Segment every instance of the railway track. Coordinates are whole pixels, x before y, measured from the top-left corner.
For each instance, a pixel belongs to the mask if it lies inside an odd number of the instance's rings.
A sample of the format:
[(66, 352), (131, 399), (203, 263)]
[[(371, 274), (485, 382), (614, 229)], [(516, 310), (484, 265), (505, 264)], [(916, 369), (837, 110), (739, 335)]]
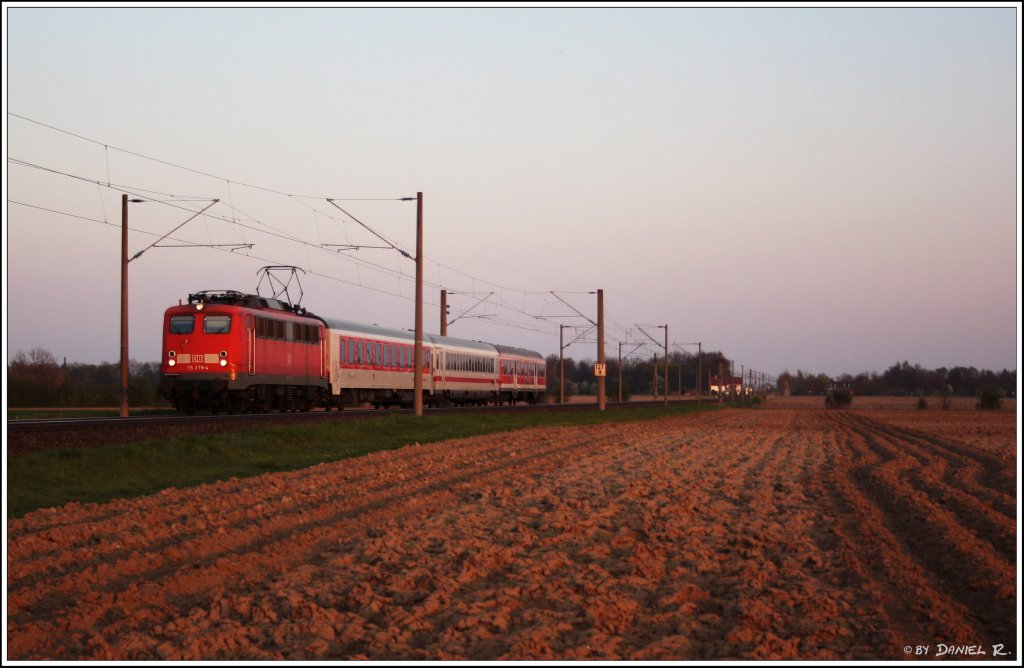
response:
[[(199, 434), (235, 431), (248, 428), (339, 420), (371, 419), (391, 415), (412, 414), (412, 409), (393, 409), (384, 410), (362, 409), (277, 413), (175, 416), (155, 416), (15, 420), (7, 422), (7, 435), (6, 448), (8, 457), (18, 457), (32, 452), (77, 447), (93, 447), (144, 440), (169, 438), (184, 434)], [(475, 412), (506, 412), (595, 410), (596, 404), (578, 403), (574, 404), (553, 404), (449, 408), (424, 408), (427, 415)], [(662, 405), (661, 401), (609, 404), (629, 408)]]

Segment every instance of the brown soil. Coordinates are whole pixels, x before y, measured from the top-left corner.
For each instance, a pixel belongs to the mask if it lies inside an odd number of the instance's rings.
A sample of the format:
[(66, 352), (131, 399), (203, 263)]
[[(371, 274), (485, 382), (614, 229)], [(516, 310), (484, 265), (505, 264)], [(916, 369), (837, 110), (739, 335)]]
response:
[[(288, 659), (483, 660), (934, 659), (950, 647), (947, 658), (1017, 659), (1015, 412), (770, 409), (724, 411), (683, 418), (595, 428), (542, 428), (403, 449), (306, 469), (102, 504), (72, 504), (8, 521), (8, 658), (14, 660)], [(992, 656), (995, 644), (1008, 656)]]

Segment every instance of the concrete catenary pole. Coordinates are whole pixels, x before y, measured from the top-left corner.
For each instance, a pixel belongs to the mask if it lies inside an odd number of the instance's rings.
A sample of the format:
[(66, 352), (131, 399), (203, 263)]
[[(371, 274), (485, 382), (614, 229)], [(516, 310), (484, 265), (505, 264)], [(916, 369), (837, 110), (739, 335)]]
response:
[(654, 356), (653, 367), (653, 400), (657, 402), (658, 396), (658, 385), (659, 381), (658, 364), (657, 355), (655, 352)]
[[(597, 328), (597, 354), (598, 362), (604, 369), (605, 361), (605, 352), (604, 348), (605, 338), (603, 289), (597, 289), (597, 309), (598, 313)], [(597, 378), (598, 384), (598, 410), (603, 412), (606, 408), (605, 384), (605, 376), (602, 375)]]
[(128, 195), (123, 193), (122, 198), (121, 270), (121, 321), (120, 344), (120, 416), (125, 417), (129, 416), (128, 386), (129, 347), (128, 326)]
[(697, 369), (696, 388), (698, 403), (702, 403), (702, 398), (701, 387), (702, 383), (701, 374), (701, 365), (702, 347), (701, 342), (698, 342), (698, 352)]
[(622, 342), (618, 342), (618, 399), (620, 403), (623, 401), (623, 390), (622, 383), (623, 379), (622, 364)]
[(669, 368), (668, 345), (668, 324), (664, 325), (665, 335), (665, 341), (664, 345), (665, 351), (665, 356), (664, 360), (665, 364), (664, 377), (664, 388), (665, 394), (664, 399), (664, 403), (667, 407), (669, 400)]
[(416, 266), (415, 340), (414, 353), (415, 368), (414, 377), (414, 415), (423, 416), (423, 369), (424, 361), (423, 338), (423, 192), (417, 192), (416, 254), (415, 260)]
[(440, 336), (447, 336), (447, 290), (442, 289), (440, 293)]
[(560, 338), (560, 353), (559, 357), (560, 377), (560, 384), (559, 403), (565, 403), (564, 396), (564, 327), (566, 326), (559, 324)]

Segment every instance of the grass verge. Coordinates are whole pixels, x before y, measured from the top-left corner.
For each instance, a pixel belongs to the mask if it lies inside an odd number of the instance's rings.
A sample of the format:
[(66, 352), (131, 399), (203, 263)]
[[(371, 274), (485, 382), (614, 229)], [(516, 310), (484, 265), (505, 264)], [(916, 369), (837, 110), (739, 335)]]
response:
[[(96, 417), (116, 417), (120, 415), (119, 407), (113, 408), (7, 408), (7, 420), (20, 420), (61, 419)], [(171, 408), (135, 408), (130, 410), (130, 416), (147, 416), (174, 415), (175, 411)]]
[(62, 505), (69, 502), (100, 502), (146, 495), (171, 487), (183, 488), (233, 477), (247, 477), (269, 472), (286, 471), (408, 445), (539, 426), (585, 425), (655, 419), (717, 409), (716, 405), (677, 404), (664, 407), (610, 408), (606, 411), (453, 414), (423, 416), (395, 415), (372, 419), (310, 425), (256, 428), (230, 433), (179, 436), (175, 438), (88, 448), (72, 448), (30, 454), (7, 461), (7, 517), (16, 518), (37, 509)]

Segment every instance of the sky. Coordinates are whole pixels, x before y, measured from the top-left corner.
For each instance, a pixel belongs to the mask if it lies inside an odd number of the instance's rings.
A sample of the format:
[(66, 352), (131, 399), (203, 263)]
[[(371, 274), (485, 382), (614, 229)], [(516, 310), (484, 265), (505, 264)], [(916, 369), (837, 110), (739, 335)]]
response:
[(900, 361), (935, 367), (1017, 368), (1020, 346), (1020, 7), (891, 7), (401, 8), (397, 7), (85, 8), (8, 3), (4, 8), (5, 277), (4, 314), (6, 359), (40, 346), (68, 363), (116, 362), (119, 356), (121, 194), (146, 201), (129, 205), (129, 266), (130, 357), (142, 362), (159, 360), (163, 310), (201, 289), (256, 291), (263, 265), (298, 265), (304, 307), (322, 316), (410, 329), (414, 326), (414, 264), (369, 230), (413, 253), (417, 205), (398, 199), (423, 193), (426, 332), (439, 331), (439, 289), (451, 291), (449, 335), (559, 354), (559, 324), (565, 325), (566, 356), (595, 359), (596, 289), (604, 290), (607, 357), (647, 342), (635, 355), (652, 356), (667, 324), (672, 350), (720, 350), (742, 368), (771, 374), (880, 372)]

